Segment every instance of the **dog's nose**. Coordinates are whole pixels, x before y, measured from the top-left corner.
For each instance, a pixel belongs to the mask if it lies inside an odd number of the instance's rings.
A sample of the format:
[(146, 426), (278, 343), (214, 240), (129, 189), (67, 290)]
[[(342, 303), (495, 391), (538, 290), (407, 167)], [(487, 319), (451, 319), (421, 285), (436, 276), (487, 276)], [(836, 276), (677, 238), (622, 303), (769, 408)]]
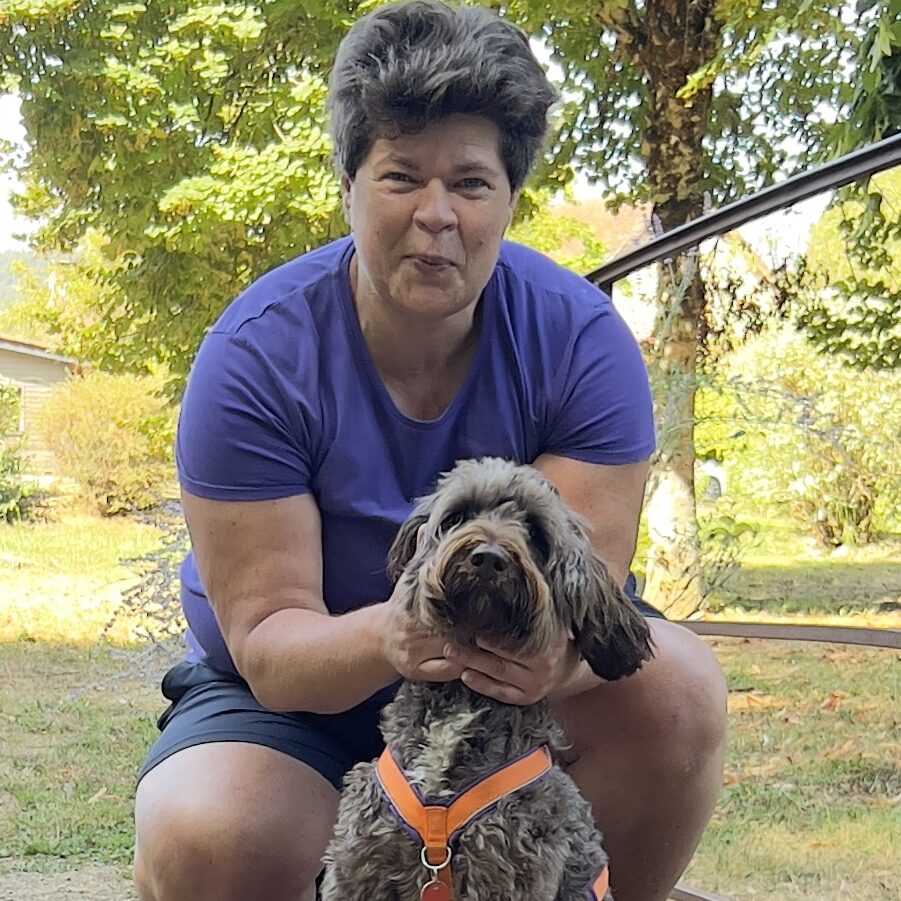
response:
[(504, 572), (508, 564), (508, 558), (504, 551), (496, 545), (485, 543), (473, 550), (469, 559), (471, 565), (482, 575)]

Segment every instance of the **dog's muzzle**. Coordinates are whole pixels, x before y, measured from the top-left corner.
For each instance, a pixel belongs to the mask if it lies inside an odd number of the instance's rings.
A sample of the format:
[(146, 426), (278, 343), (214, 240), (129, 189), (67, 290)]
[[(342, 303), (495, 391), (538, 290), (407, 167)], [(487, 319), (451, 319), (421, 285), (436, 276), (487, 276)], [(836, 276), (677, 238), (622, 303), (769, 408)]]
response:
[(469, 552), (463, 565), (470, 570), (474, 578), (488, 582), (492, 581), (505, 572), (512, 563), (511, 559), (507, 553), (496, 544), (488, 542), (482, 542)]

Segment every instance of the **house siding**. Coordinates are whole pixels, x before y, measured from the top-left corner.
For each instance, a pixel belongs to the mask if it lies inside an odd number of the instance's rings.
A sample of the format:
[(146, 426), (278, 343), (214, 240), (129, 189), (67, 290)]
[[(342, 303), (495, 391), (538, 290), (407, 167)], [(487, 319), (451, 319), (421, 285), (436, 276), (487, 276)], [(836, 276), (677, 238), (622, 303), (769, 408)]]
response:
[(0, 384), (12, 385), (22, 390), (20, 420), (23, 427), (23, 447), (29, 468), (39, 472), (52, 472), (54, 465), (53, 456), (47, 447), (40, 430), (40, 414), (47, 397), (53, 387), (66, 379), (76, 368), (76, 362), (57, 358), (44, 354), (38, 349), (27, 345), (21, 350), (13, 346), (0, 344)]

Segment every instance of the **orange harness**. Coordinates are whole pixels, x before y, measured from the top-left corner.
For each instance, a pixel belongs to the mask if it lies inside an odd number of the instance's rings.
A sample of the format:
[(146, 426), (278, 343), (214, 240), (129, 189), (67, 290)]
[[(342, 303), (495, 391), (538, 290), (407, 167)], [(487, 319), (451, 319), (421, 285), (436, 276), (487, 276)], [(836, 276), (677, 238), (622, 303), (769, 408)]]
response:
[[(479, 781), (459, 795), (448, 805), (426, 805), (386, 747), (377, 763), (376, 772), (380, 787), (398, 818), (422, 842), (421, 861), (432, 877), (422, 888), (421, 901), (451, 901), (452, 882), (450, 869), (451, 849), (463, 828), (474, 819), (486, 812), (504, 797), (541, 779), (554, 766), (547, 746), (542, 746), (506, 765), (501, 769)], [(605, 866), (587, 895), (586, 901), (602, 901), (609, 885), (608, 870)]]

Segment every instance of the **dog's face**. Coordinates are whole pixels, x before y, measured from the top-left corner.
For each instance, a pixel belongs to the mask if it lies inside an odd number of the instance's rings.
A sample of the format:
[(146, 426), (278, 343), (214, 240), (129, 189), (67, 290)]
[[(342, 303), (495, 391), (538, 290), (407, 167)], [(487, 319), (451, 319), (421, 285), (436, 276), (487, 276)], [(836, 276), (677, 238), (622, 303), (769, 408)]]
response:
[(535, 469), (494, 458), (464, 461), (440, 478), (435, 492), (421, 500), (399, 531), (388, 557), (390, 577), (404, 580), (410, 614), (428, 628), (464, 644), (473, 644), (476, 637), (525, 657), (548, 648), (562, 626), (571, 633), (585, 659), (599, 676), (609, 680), (630, 674), (652, 655), (648, 625), (593, 553), (582, 522), (566, 506), (553, 486)]

